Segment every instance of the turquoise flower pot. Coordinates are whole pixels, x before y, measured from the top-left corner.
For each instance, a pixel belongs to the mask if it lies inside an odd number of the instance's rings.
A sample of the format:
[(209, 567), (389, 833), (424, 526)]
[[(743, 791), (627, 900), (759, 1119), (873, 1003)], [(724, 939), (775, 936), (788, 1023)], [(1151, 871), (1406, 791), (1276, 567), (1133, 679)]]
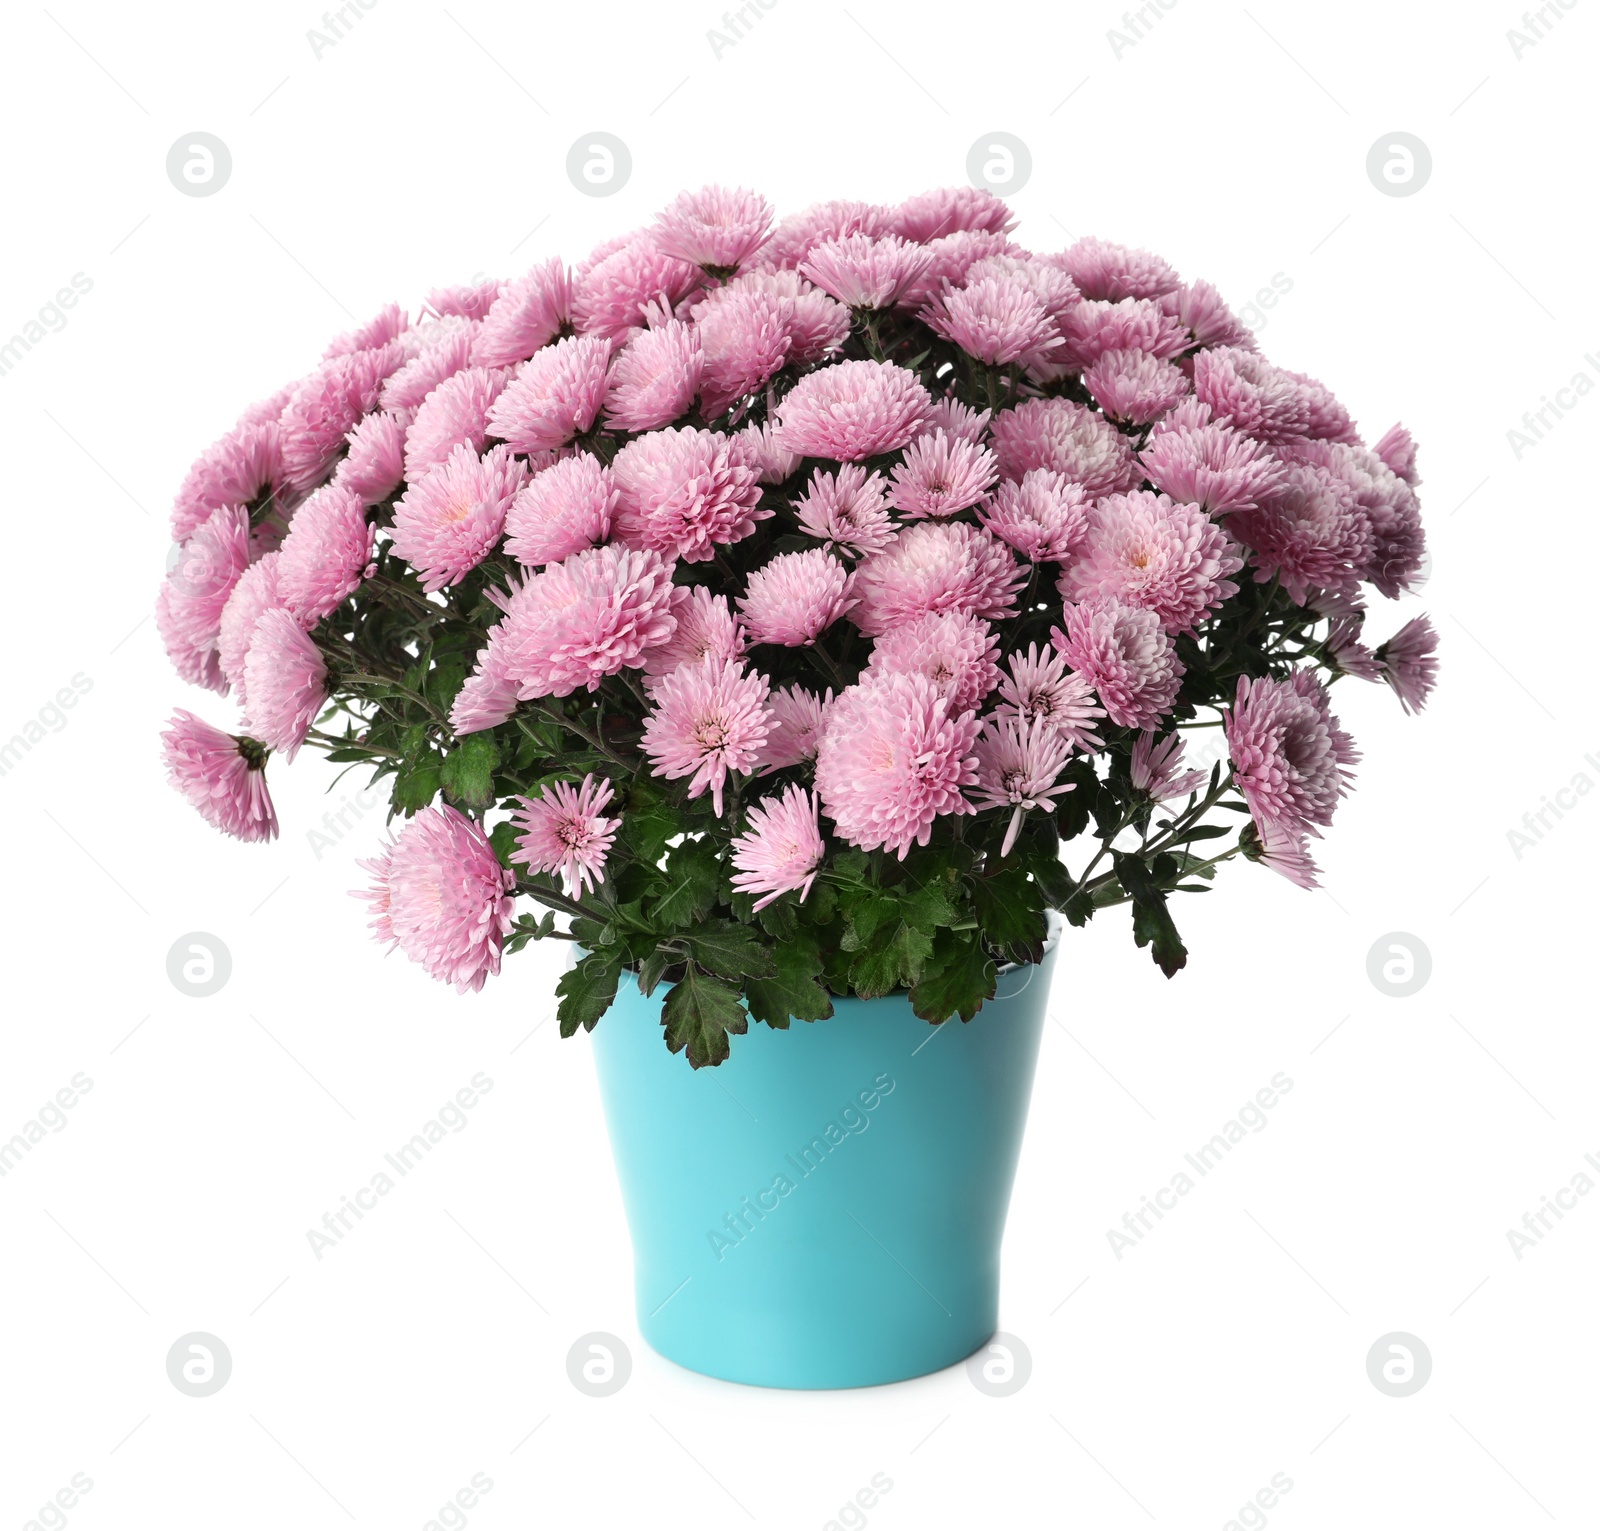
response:
[(635, 1307), (642, 1336), (663, 1356), (701, 1374), (761, 1386), (810, 1389), (868, 1386), (922, 1375), (956, 1363), (978, 1349), (997, 1329), (1001, 1239), (1026, 1120), (1055, 954), (1054, 942), (1040, 965), (1002, 970), (996, 996), (972, 1020), (933, 1027), (916, 1017), (903, 993), (876, 1000), (835, 1000), (835, 1017), (778, 1031), (753, 1023), (723, 1066), (694, 1071), (662, 1042), (660, 989), (647, 1001), (626, 973), (615, 1003), (592, 1035), (601, 1092), (635, 1253)]

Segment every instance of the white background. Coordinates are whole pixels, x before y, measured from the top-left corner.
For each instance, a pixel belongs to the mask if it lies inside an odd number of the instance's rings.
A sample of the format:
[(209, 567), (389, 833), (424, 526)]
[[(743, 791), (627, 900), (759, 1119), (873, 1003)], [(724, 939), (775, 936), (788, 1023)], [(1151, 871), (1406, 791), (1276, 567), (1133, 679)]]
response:
[[(781, 0), (717, 57), (713, 3), (547, 7), (382, 0), (318, 58), (312, 5), (58, 4), (7, 18), (0, 338), (82, 271), (93, 289), (0, 383), (7, 589), (0, 739), (20, 729), (80, 674), (93, 688), (0, 782), (5, 852), (0, 1137), (18, 1130), (79, 1071), (93, 1087), (0, 1184), (0, 1524), (21, 1528), (78, 1472), (94, 1485), (65, 1516), (73, 1527), (421, 1527), (477, 1472), (493, 1480), (468, 1524), (821, 1528), (877, 1472), (894, 1482), (867, 1517), (882, 1530), (983, 1524), (1222, 1527), (1278, 1472), (1294, 1486), (1264, 1517), (1281, 1528), (1594, 1525), (1597, 1194), (1517, 1260), (1505, 1233), (1598, 1155), (1592, 889), (1600, 800), (1589, 794), (1518, 857), (1507, 833), (1580, 773), (1600, 783), (1593, 690), (1595, 396), (1517, 460), (1506, 432), (1580, 370), (1600, 379), (1592, 232), (1594, 6), (1583, 0), (1517, 58), (1514, 4), (1215, 5), (1181, 0), (1119, 54), (1114, 4), (967, 7)], [(333, 332), (438, 283), (521, 271), (641, 224), (680, 187), (718, 180), (761, 188), (784, 213), (836, 195), (886, 201), (965, 178), (969, 146), (1000, 129), (1031, 147), (1032, 177), (1014, 198), (1023, 243), (1054, 250), (1085, 231), (1155, 249), (1243, 306), (1278, 273), (1292, 285), (1259, 330), (1270, 357), (1328, 381), (1372, 440), (1398, 417), (1418, 436), (1434, 565), (1426, 590), (1371, 621), (1379, 637), (1425, 606), (1442, 630), (1443, 682), (1422, 718), (1404, 719), (1387, 689), (1341, 683), (1335, 706), (1366, 751), (1359, 787), (1321, 851), (1328, 891), (1305, 895), (1258, 867), (1226, 867), (1218, 892), (1178, 908), (1191, 966), (1169, 984), (1133, 946), (1121, 910), (1067, 940), (1008, 1234), (1002, 1324), (1032, 1352), (1032, 1378), (1011, 1398), (985, 1397), (959, 1368), (906, 1385), (846, 1394), (772, 1394), (691, 1376), (649, 1353), (633, 1326), (628, 1246), (585, 1041), (560, 1042), (550, 1018), (559, 953), (529, 950), (479, 996), (459, 998), (366, 941), (354, 862), (380, 839), (377, 807), (317, 854), (307, 833), (357, 788), (313, 755), (272, 774), (283, 838), (250, 848), (216, 837), (163, 782), (155, 735), (175, 703), (229, 724), (229, 707), (172, 677), (148, 615), (167, 552), (166, 508), (188, 462), (250, 402), (308, 370)], [(465, 1127), (319, 1262), (305, 1234), (480, 1069), (494, 1082)], [(1120, 1261), (1106, 1235), (1278, 1070), (1294, 1080), (1268, 1124)], [(568, 146), (601, 129), (631, 146), (632, 179), (612, 198), (580, 196), (564, 174)], [(568, 1347), (598, 1329), (632, 1347), (633, 1378), (610, 1399), (584, 1397), (566, 1379)], [(169, 145), (199, 129), (229, 145), (233, 175), (215, 197), (180, 196), (164, 173)], [(166, 1351), (190, 1330), (222, 1337), (234, 1358), (228, 1385), (197, 1400), (167, 1381)], [(1416, 196), (1382, 196), (1365, 174), (1369, 146), (1398, 129), (1427, 143), (1434, 170)], [(1434, 1358), (1428, 1385), (1396, 1400), (1367, 1380), (1368, 1347), (1397, 1329), (1421, 1337)], [(198, 930), (230, 949), (232, 978), (208, 1000), (168, 982), (168, 948)], [(1429, 983), (1397, 1000), (1368, 980), (1368, 950), (1393, 931), (1432, 952)]]

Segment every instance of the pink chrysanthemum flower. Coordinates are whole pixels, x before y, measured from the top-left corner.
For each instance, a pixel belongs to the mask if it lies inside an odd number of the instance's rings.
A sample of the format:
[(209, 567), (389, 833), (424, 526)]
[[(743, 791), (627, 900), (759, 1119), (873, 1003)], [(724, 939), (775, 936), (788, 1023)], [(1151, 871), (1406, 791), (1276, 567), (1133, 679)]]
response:
[(702, 415), (709, 420), (725, 413), (735, 404), (756, 391), (784, 366), (791, 345), (789, 322), (793, 309), (787, 300), (750, 285), (735, 283), (716, 289), (692, 309), (703, 357), (700, 392)]
[(278, 426), (275, 418), (250, 424), (240, 423), (209, 447), (189, 469), (176, 496), (171, 516), (171, 531), (174, 542), (184, 543), (215, 511), (227, 505), (251, 506), (259, 501), (285, 508), (279, 501), (288, 499), (281, 457)]
[(1180, 369), (1172, 363), (1138, 351), (1106, 351), (1084, 374), (1084, 384), (1107, 416), (1131, 424), (1142, 425), (1152, 422), (1176, 406), (1189, 392), (1189, 381)]
[(421, 405), (406, 432), (405, 459), (405, 478), (413, 484), (425, 477), (430, 470), (444, 463), (458, 446), (465, 444), (475, 453), (482, 452), (490, 434), (490, 413), (509, 383), (509, 372), (470, 367), (441, 382)]
[(365, 505), (377, 505), (388, 499), (405, 479), (404, 447), (410, 415), (379, 411), (364, 417), (349, 434), (347, 454), (338, 465), (332, 481), (334, 485), (352, 491)]
[(1282, 469), (1260, 443), (1226, 426), (1205, 423), (1157, 429), (1139, 457), (1149, 481), (1178, 501), (1198, 504), (1214, 516), (1252, 508), (1282, 480)]
[(1294, 464), (1286, 468), (1280, 484), (1263, 497), (1257, 508), (1232, 514), (1228, 529), (1248, 547), (1259, 584), (1276, 577), (1297, 605), (1305, 605), (1312, 587), (1353, 593), (1372, 553), (1372, 525), (1345, 483), (1317, 467)]
[(382, 347), (395, 340), (409, 328), (409, 320), (398, 304), (391, 302), (379, 311), (370, 321), (351, 330), (338, 335), (329, 344), (322, 355), (324, 361)]
[(590, 429), (599, 413), (605, 395), (611, 346), (608, 340), (594, 336), (572, 336), (536, 354), (505, 389), (489, 411), (488, 424), (494, 434), (522, 453), (558, 449)]
[(1029, 724), (1012, 715), (988, 720), (974, 747), (977, 763), (977, 806), (982, 809), (1011, 807), (1013, 811), (1002, 843), (1001, 856), (1007, 856), (1013, 847), (1027, 810), (1054, 811), (1055, 798), (1073, 789), (1074, 783), (1055, 784), (1071, 753), (1071, 744), (1040, 718)]
[(726, 435), (690, 428), (668, 428), (635, 439), (619, 452), (611, 465), (619, 496), (614, 534), (631, 545), (653, 549), (670, 558), (694, 562), (710, 561), (719, 545), (734, 544), (753, 533), (756, 523), (773, 513), (757, 509), (761, 491), (756, 473), (737, 456)]
[(902, 461), (891, 470), (890, 503), (909, 520), (950, 516), (980, 503), (996, 481), (998, 470), (993, 453), (985, 446), (937, 431), (917, 437), (906, 446)]
[(1002, 481), (990, 502), (977, 508), (983, 525), (1033, 563), (1066, 561), (1076, 550), (1087, 532), (1089, 500), (1082, 486), (1051, 470), (1040, 468), (1024, 472), (1020, 481)]
[(1308, 435), (1311, 417), (1307, 394), (1295, 377), (1250, 351), (1231, 346), (1199, 351), (1192, 362), (1196, 398), (1210, 407), (1214, 419), (1265, 442), (1277, 443)]
[(1425, 545), (1417, 496), (1408, 483), (1394, 472), (1375, 452), (1331, 440), (1285, 442), (1276, 451), (1286, 462), (1311, 464), (1328, 479), (1344, 486), (1371, 526), (1372, 542), (1359, 571), (1361, 578), (1375, 584), (1382, 594), (1392, 599), (1407, 590), (1421, 570)]
[(652, 774), (671, 780), (689, 776), (688, 795), (693, 798), (710, 789), (715, 815), (723, 815), (723, 790), (730, 772), (753, 773), (759, 764), (771, 724), (768, 707), (769, 683), (760, 672), (746, 672), (739, 661), (708, 656), (698, 664), (680, 666), (654, 686), (654, 705), (647, 715), (640, 747), (652, 764)]
[(1181, 771), (1185, 745), (1182, 735), (1174, 731), (1157, 742), (1156, 735), (1148, 730), (1141, 732), (1133, 747), (1130, 762), (1130, 780), (1133, 787), (1157, 802), (1186, 797), (1201, 787), (1208, 780), (1204, 771)]
[(946, 290), (918, 315), (936, 332), (987, 365), (1001, 367), (1020, 360), (1046, 357), (1063, 343), (1054, 319), (1028, 285), (1012, 278), (991, 276), (978, 279), (961, 288)]
[(1372, 449), (1373, 453), (1382, 460), (1388, 468), (1408, 485), (1414, 488), (1419, 482), (1416, 462), (1417, 446), (1409, 431), (1402, 425), (1397, 423), (1388, 430)]
[(578, 787), (564, 781), (544, 785), (536, 798), (517, 796), (511, 821), (518, 832), (517, 847), (509, 857), (513, 863), (525, 864), (534, 873), (559, 874), (566, 897), (575, 900), (604, 881), (606, 860), (622, 819), (601, 815), (614, 796), (611, 781), (589, 772)]
[(381, 855), (358, 863), (375, 877), (373, 886), (354, 895), (367, 900), (375, 914), (372, 926), (379, 940), (391, 941), (435, 978), (453, 984), (458, 992), (480, 991), (486, 978), (499, 972), (504, 939), (512, 923), (514, 875), (499, 864), (494, 850), (480, 826), (451, 806), (439, 805), (421, 810)]
[(952, 437), (975, 443), (981, 442), (987, 433), (992, 411), (987, 409), (977, 411), (958, 400), (949, 397), (937, 399), (933, 402), (926, 421), (919, 435), (926, 435), (941, 430)]
[(185, 544), (159, 592), (156, 611), (158, 629), (169, 657), (183, 679), (221, 692), (226, 689), (216, 657), (222, 612), (249, 562), (250, 534), (248, 512), (240, 505), (216, 509)]
[(1104, 498), (1090, 510), (1087, 530), (1076, 558), (1063, 570), (1058, 587), (1067, 602), (1102, 596), (1156, 612), (1169, 635), (1191, 631), (1239, 588), (1228, 577), (1244, 566), (1230, 537), (1197, 505), (1176, 503), (1163, 494), (1139, 491)]
[(927, 522), (906, 527), (884, 550), (865, 559), (856, 570), (854, 591), (860, 602), (851, 619), (862, 632), (874, 638), (917, 616), (934, 611), (961, 610), (996, 621), (1015, 614), (1017, 593), (1028, 577), (1006, 544), (981, 529), (962, 522)]
[(508, 721), (517, 710), (519, 685), (508, 673), (506, 667), (506, 646), (499, 627), (490, 632), (488, 643), (478, 653), (475, 667), (452, 702), (449, 725), (457, 736), (493, 729)]
[(1031, 642), (1026, 652), (1012, 652), (1007, 662), (1008, 673), (1000, 679), (998, 716), (1015, 716), (1027, 724), (1042, 721), (1082, 753), (1092, 753), (1105, 743), (1095, 731), (1095, 720), (1106, 716), (1105, 710), (1095, 704), (1093, 686), (1084, 676), (1067, 669), (1064, 657), (1048, 648), (1042, 651)]
[(1352, 446), (1358, 445), (1360, 440), (1347, 409), (1323, 383), (1305, 374), (1289, 372), (1288, 376), (1298, 385), (1306, 410), (1307, 421), (1305, 435), (1314, 440), (1326, 440)]
[(1197, 281), (1162, 295), (1159, 300), (1162, 310), (1189, 332), (1194, 346), (1208, 348), (1228, 346), (1251, 350), (1257, 349), (1253, 333), (1231, 310), (1215, 287), (1204, 281)]
[(1092, 300), (1151, 299), (1158, 298), (1179, 288), (1182, 280), (1167, 262), (1148, 251), (1124, 246), (1089, 236), (1080, 239), (1058, 258), (1085, 297)]
[(392, 534), (393, 548), (419, 573), (425, 591), (431, 592), (457, 582), (480, 563), (501, 538), (511, 504), (529, 481), (528, 467), (505, 445), (496, 446), (483, 458), (468, 444), (457, 445), (445, 462), (411, 484), (395, 507)]
[(280, 553), (270, 552), (245, 569), (230, 593), (221, 613), (217, 643), (218, 665), (242, 712), (248, 712), (248, 702), (244, 688), (244, 666), (256, 620), (266, 610), (284, 605), (278, 593), (277, 571)]
[(658, 678), (684, 665), (696, 665), (709, 656), (723, 661), (743, 657), (746, 646), (746, 636), (736, 620), (727, 597), (717, 594), (702, 586), (674, 586), (671, 593), (671, 612), (676, 625), (668, 640), (644, 653), (645, 684), (649, 689)]
[(975, 710), (998, 683), (998, 646), (991, 626), (981, 618), (959, 610), (926, 613), (886, 632), (874, 644), (865, 677), (886, 674), (922, 674), (949, 703), (952, 714)]
[(1133, 489), (1140, 481), (1140, 471), (1127, 439), (1099, 414), (1064, 398), (1029, 400), (996, 415), (991, 427), (991, 441), (1003, 479), (1018, 480), (1030, 469), (1049, 468), (1082, 485), (1091, 498)]
[(973, 748), (981, 725), (973, 713), (952, 714), (949, 704), (925, 676), (895, 674), (847, 688), (830, 707), (816, 759), (816, 786), (824, 808), (845, 840), (863, 850), (888, 847), (903, 861), (912, 844), (927, 845), (936, 817), (974, 812), (962, 792), (977, 781)]
[(957, 232), (928, 241), (926, 247), (932, 256), (932, 262), (923, 274), (908, 284), (895, 308), (902, 313), (917, 313), (948, 287), (961, 287), (974, 265), (987, 258), (1025, 253), (1013, 245), (1000, 233), (974, 230)]
[(909, 198), (892, 211), (893, 231), (914, 243), (925, 243), (960, 232), (983, 232), (1003, 235), (1015, 227), (1015, 216), (1004, 202), (986, 189), (967, 187), (937, 189)]
[(534, 476), (516, 495), (505, 515), (506, 551), (524, 565), (536, 567), (563, 560), (587, 548), (603, 543), (609, 536), (618, 495), (611, 471), (590, 454), (581, 453), (553, 464)]
[(730, 879), (733, 887), (748, 894), (764, 894), (753, 906), (758, 911), (786, 892), (797, 890), (803, 903), (827, 852), (817, 823), (818, 805), (815, 795), (792, 783), (782, 794), (750, 807), (746, 815), (749, 831), (732, 840), (731, 859), (738, 872)]
[(839, 349), (850, 334), (851, 318), (849, 309), (792, 270), (771, 270), (763, 268), (747, 272), (728, 284), (730, 288), (757, 291), (780, 305), (789, 342), (786, 361), (789, 366), (806, 366), (819, 362)]
[(745, 263), (768, 238), (773, 215), (771, 206), (758, 194), (745, 189), (708, 186), (696, 192), (682, 192), (658, 215), (652, 231), (658, 247), (666, 254), (698, 266), (729, 272)]
[(1092, 685), (1111, 722), (1123, 727), (1155, 730), (1175, 703), (1183, 672), (1171, 638), (1164, 630), (1156, 612), (1101, 598), (1065, 607), (1066, 630), (1052, 629), (1051, 640), (1070, 666)]
[(801, 552), (779, 554), (749, 575), (745, 594), (737, 599), (738, 609), (752, 641), (794, 647), (810, 645), (829, 626), (852, 609), (856, 603), (850, 592), (851, 576), (844, 566), (823, 549), (814, 548)]
[(1060, 321), (1069, 310), (1082, 301), (1082, 295), (1064, 269), (1024, 252), (985, 255), (971, 264), (964, 277), (968, 286), (981, 279), (1000, 278), (1025, 285), (1040, 302), (1053, 320)]
[(491, 368), (509, 367), (530, 358), (554, 340), (569, 317), (572, 298), (571, 282), (560, 258), (552, 258), (501, 289), (472, 340), (471, 362), (478, 367)]
[(828, 549), (837, 548), (855, 557), (881, 551), (893, 540), (895, 527), (887, 508), (888, 492), (880, 473), (868, 471), (856, 464), (843, 464), (835, 474), (816, 469), (803, 496), (793, 504), (801, 529), (808, 534), (822, 540)]
[(212, 826), (244, 842), (275, 839), (279, 828), (264, 773), (266, 752), (252, 739), (226, 734), (186, 710), (178, 709), (163, 734), (163, 760), (169, 781)]
[(406, 360), (402, 347), (392, 342), (379, 350), (362, 350), (326, 361), (293, 391), (279, 418), (279, 434), (284, 480), (300, 498), (325, 481), (345, 446), (347, 434), (375, 407), (383, 381)]
[(1187, 331), (1154, 300), (1128, 298), (1115, 302), (1085, 300), (1064, 313), (1061, 324), (1066, 343), (1057, 359), (1087, 369), (1110, 350), (1132, 350), (1163, 359), (1179, 355), (1191, 344)]
[(1375, 651), (1375, 659), (1382, 668), (1383, 679), (1392, 687), (1406, 712), (1416, 713), (1422, 710), (1436, 682), (1439, 665), (1437, 654), (1439, 637), (1426, 614), (1412, 619)]
[(245, 727), (269, 747), (292, 761), (328, 697), (326, 664), (319, 650), (292, 614), (285, 608), (273, 607), (263, 611), (255, 623), (244, 666), (244, 689), (250, 708)]
[(760, 483), (772, 485), (783, 484), (799, 467), (803, 458), (777, 445), (770, 422), (758, 424), (752, 422), (729, 438), (730, 449), (736, 460), (755, 471)]
[(774, 689), (769, 700), (772, 724), (762, 755), (762, 769), (764, 773), (814, 760), (825, 724), (825, 712), (834, 700), (831, 687), (820, 697), (798, 685)]
[(483, 320), (507, 285), (497, 278), (489, 278), (474, 284), (459, 284), (436, 287), (429, 290), (424, 299), (424, 308), (427, 313), (442, 318), (458, 317), (473, 321)]
[(677, 320), (667, 320), (639, 334), (621, 350), (611, 364), (604, 407), (608, 425), (621, 431), (640, 432), (668, 425), (687, 412), (699, 390), (704, 360), (696, 328)]
[[(1338, 615), (1330, 624), (1329, 632), (1323, 643), (1324, 654), (1339, 671), (1367, 681), (1377, 681), (1384, 678), (1384, 667), (1361, 639), (1364, 623), (1364, 613), (1358, 612)], [(1318, 592), (1308, 603), (1314, 609), (1329, 592)], [(1344, 592), (1335, 592), (1336, 597)]]
[(789, 451), (851, 463), (905, 446), (920, 431), (932, 402), (918, 375), (893, 363), (851, 359), (819, 370), (803, 377), (778, 405), (776, 440)]
[(307, 629), (334, 610), (374, 572), (374, 528), (368, 523), (362, 499), (348, 489), (329, 484), (315, 492), (299, 509), (278, 555), (277, 592), (280, 600)]
[(892, 210), (886, 207), (851, 200), (834, 200), (813, 205), (780, 221), (771, 238), (761, 251), (761, 262), (764, 268), (783, 270), (797, 268), (811, 250), (828, 241), (858, 235), (876, 238), (889, 233)]
[(380, 409), (393, 412), (415, 411), (439, 384), (463, 370), (470, 364), (473, 347), (473, 335), (470, 327), (448, 331), (436, 344), (428, 346), (384, 381), (378, 399)]
[(798, 271), (834, 298), (852, 308), (872, 310), (893, 307), (909, 286), (926, 272), (934, 260), (931, 251), (893, 235), (876, 239), (860, 233), (832, 238), (814, 245), (799, 264)]
[(700, 286), (704, 278), (698, 267), (665, 254), (649, 234), (641, 232), (603, 246), (573, 275), (570, 309), (577, 332), (615, 339), (644, 324), (652, 308), (664, 307), (670, 311)]

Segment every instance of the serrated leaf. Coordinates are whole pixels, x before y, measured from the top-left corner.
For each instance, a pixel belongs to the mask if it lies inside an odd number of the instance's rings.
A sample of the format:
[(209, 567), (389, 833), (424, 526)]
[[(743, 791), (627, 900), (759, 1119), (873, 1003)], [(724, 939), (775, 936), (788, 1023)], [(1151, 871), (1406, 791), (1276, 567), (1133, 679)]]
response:
[(911, 989), (910, 998), (914, 1012), (924, 1020), (940, 1024), (958, 1013), (964, 1022), (970, 1021), (984, 1002), (994, 996), (996, 989), (996, 966), (984, 950), (979, 931), (942, 930), (936, 939), (933, 953), (919, 982)]
[(754, 930), (735, 922), (718, 920), (697, 924), (682, 937), (697, 965), (721, 977), (739, 979), (747, 977), (766, 978), (773, 976), (776, 970), (770, 949)]
[(824, 969), (816, 941), (807, 935), (798, 935), (781, 943), (772, 952), (776, 971), (772, 977), (748, 979), (745, 985), (745, 1002), (751, 1017), (775, 1029), (787, 1029), (791, 1020), (811, 1021), (831, 1018), (834, 1006), (826, 990), (815, 981)]
[(668, 991), (662, 1009), (666, 1043), (671, 1053), (685, 1052), (692, 1068), (718, 1065), (729, 1056), (728, 1035), (746, 1033), (749, 1019), (735, 990), (717, 978), (702, 973), (691, 962), (683, 978)]
[(603, 949), (581, 955), (575, 965), (564, 974), (557, 984), (558, 1003), (557, 1014), (562, 1038), (573, 1036), (580, 1025), (590, 1032), (614, 1001), (622, 966), (622, 954), (614, 949)]
[(998, 947), (1035, 946), (1043, 942), (1047, 932), (1042, 891), (1020, 867), (1003, 867), (996, 872), (973, 879), (974, 906), (984, 934), (991, 945)]
[(714, 904), (722, 875), (714, 848), (706, 841), (689, 841), (674, 847), (668, 854), (665, 870), (667, 890), (654, 904), (650, 917), (656, 924), (670, 928), (687, 928), (705, 918)]
[(876, 998), (901, 986), (911, 987), (921, 979), (925, 964), (933, 949), (933, 941), (929, 935), (896, 919), (878, 930), (870, 942), (863, 945), (849, 969), (850, 983), (863, 998)]
[(407, 815), (412, 815), (429, 805), (439, 793), (441, 783), (440, 762), (438, 757), (430, 753), (414, 764), (404, 767), (397, 773), (391, 792), (391, 802), (394, 809)]
[(494, 801), (493, 774), (499, 762), (499, 749), (490, 733), (470, 734), (445, 756), (440, 767), (440, 783), (451, 802), (475, 808), (484, 808)]
[(679, 959), (672, 953), (659, 947), (643, 959), (640, 965), (637, 980), (640, 991), (647, 999), (653, 994), (667, 968)]

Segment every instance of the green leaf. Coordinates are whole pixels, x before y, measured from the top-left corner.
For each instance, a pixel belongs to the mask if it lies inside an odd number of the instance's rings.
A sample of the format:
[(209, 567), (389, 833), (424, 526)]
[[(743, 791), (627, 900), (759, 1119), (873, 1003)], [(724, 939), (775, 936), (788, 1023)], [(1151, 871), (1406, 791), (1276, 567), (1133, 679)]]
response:
[(518, 834), (516, 827), (509, 819), (495, 826), (488, 837), (502, 866), (508, 869), (513, 869), (510, 858), (517, 845)]
[(1113, 853), (1113, 863), (1119, 881), (1132, 899), (1134, 936), (1137, 946), (1150, 946), (1152, 958), (1169, 978), (1186, 964), (1187, 954), (1168, 909), (1166, 895), (1160, 881), (1177, 875), (1177, 865), (1170, 856), (1158, 856), (1154, 868), (1147, 867), (1138, 855)]
[(772, 954), (767, 945), (753, 929), (731, 921), (718, 920), (695, 925), (682, 938), (699, 966), (719, 976), (731, 979), (772, 977), (776, 971)]
[(713, 906), (723, 876), (714, 846), (704, 841), (686, 841), (672, 849), (668, 856), (665, 871), (668, 889), (656, 902), (651, 912), (653, 921), (671, 928), (686, 928), (704, 919)]
[(876, 998), (902, 986), (912, 986), (920, 980), (924, 966), (933, 949), (932, 937), (896, 919), (882, 927), (858, 953), (849, 970), (850, 983), (863, 998)]
[(833, 1013), (833, 1004), (826, 990), (815, 981), (823, 969), (816, 940), (808, 935), (797, 934), (795, 938), (779, 943), (772, 952), (776, 972), (772, 977), (747, 979), (745, 986), (745, 1002), (751, 1017), (775, 1029), (787, 1029), (791, 1019), (810, 1021), (830, 1018)]
[(639, 990), (647, 998), (651, 996), (658, 985), (666, 969), (680, 959), (668, 950), (659, 947), (642, 960), (637, 979)]
[(485, 808), (494, 801), (493, 772), (499, 761), (499, 750), (491, 733), (482, 732), (469, 735), (445, 756), (440, 768), (440, 782), (447, 796), (452, 802), (475, 808)]
[(439, 757), (430, 753), (415, 763), (402, 768), (396, 776), (391, 793), (391, 803), (394, 809), (407, 815), (414, 814), (430, 804), (438, 794), (441, 784), (441, 763)]
[(671, 804), (664, 801), (635, 801), (640, 794), (635, 793), (629, 797), (623, 817), (622, 840), (638, 859), (653, 867), (658, 865), (670, 841), (684, 832), (686, 822), (680, 812)]
[(1002, 867), (996, 872), (973, 879), (974, 902), (979, 921), (990, 944), (997, 947), (1036, 946), (1044, 941), (1047, 932), (1042, 891), (1020, 867)]
[(581, 954), (575, 966), (562, 976), (557, 985), (558, 1002), (557, 1013), (562, 1038), (573, 1036), (580, 1025), (590, 1032), (614, 1001), (622, 966), (622, 954), (613, 948)]
[(986, 999), (992, 998), (996, 991), (996, 967), (985, 951), (978, 931), (942, 930), (936, 939), (934, 951), (921, 980), (911, 989), (910, 998), (914, 1012), (926, 1021), (940, 1023), (959, 1013), (962, 1021), (970, 1021)]
[(668, 991), (662, 1009), (666, 1043), (671, 1053), (685, 1052), (693, 1069), (722, 1063), (729, 1055), (728, 1034), (745, 1034), (749, 1019), (734, 988), (716, 978), (703, 974), (691, 962), (681, 980)]
[(902, 893), (900, 914), (905, 923), (930, 936), (940, 928), (956, 923), (960, 916), (943, 887), (937, 884), (931, 883)]

